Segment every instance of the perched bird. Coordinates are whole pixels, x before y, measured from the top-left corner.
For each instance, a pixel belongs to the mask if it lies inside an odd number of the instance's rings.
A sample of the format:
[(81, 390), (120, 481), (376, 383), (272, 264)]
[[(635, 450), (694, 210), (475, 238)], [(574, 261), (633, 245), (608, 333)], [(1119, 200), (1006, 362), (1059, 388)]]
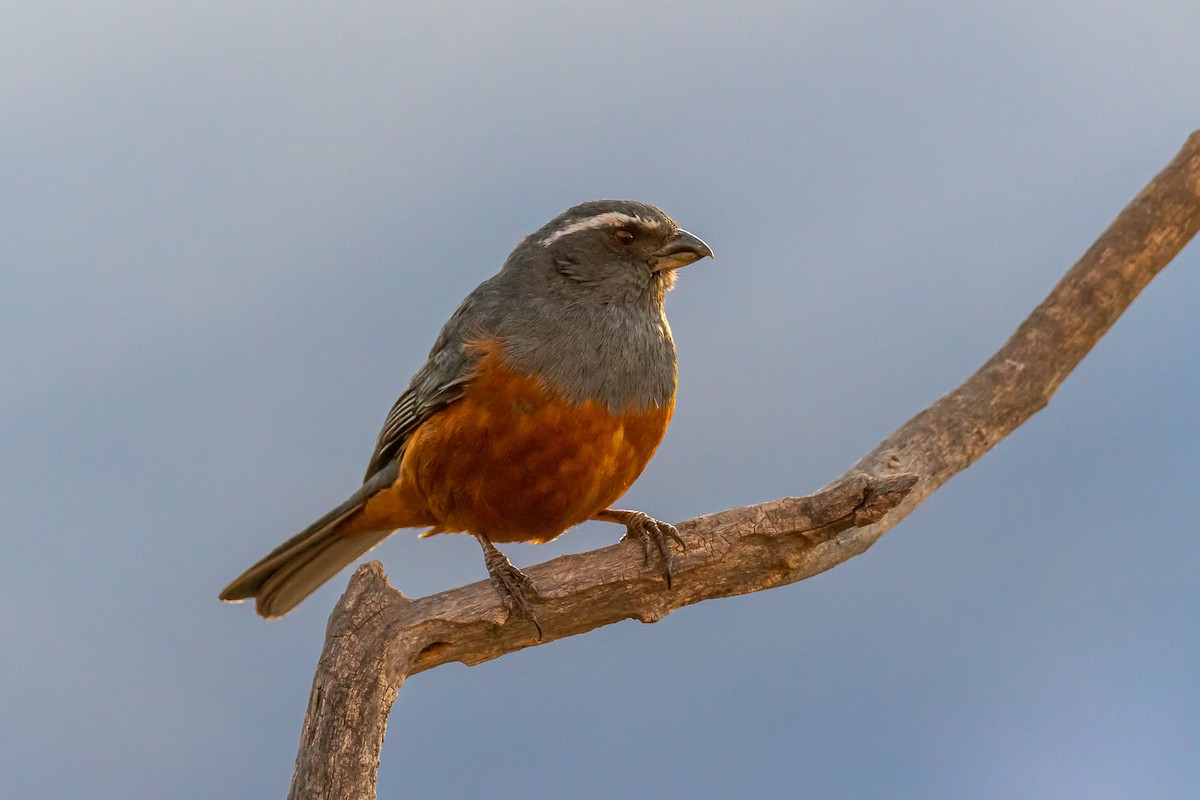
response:
[(710, 248), (655, 207), (634, 201), (591, 201), (572, 207), (526, 238), (511, 253), (500, 272), (471, 292), (442, 329), (427, 360), (387, 415), (361, 487), (351, 497), (251, 567), (221, 592), (222, 601), (256, 600), (256, 612), (267, 619), (285, 615), (313, 591), (398, 528), (427, 527), (425, 534), (468, 532), (482, 544), (489, 575), (510, 613), (519, 612), (537, 624), (528, 596), (538, 594), (528, 578), (494, 547), (494, 543), (551, 541), (571, 527), (591, 518), (625, 524), (628, 537), (641, 540), (647, 561), (658, 551), (669, 583), (672, 561), (668, 539), (682, 541), (674, 527), (639, 512), (610, 508), (641, 474), (663, 437), (672, 414), (676, 387), (676, 352), (664, 311), (664, 297), (675, 281), (674, 270), (713, 254)]

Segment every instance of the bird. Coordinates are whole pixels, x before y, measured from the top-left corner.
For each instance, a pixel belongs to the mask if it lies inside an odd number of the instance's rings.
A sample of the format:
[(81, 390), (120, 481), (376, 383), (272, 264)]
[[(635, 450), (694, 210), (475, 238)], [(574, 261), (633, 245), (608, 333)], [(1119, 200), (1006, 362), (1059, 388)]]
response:
[(675, 527), (641, 512), (612, 508), (644, 470), (664, 436), (674, 409), (677, 381), (676, 348), (663, 306), (666, 293), (674, 286), (677, 269), (714, 255), (710, 247), (654, 206), (631, 200), (596, 200), (573, 206), (521, 240), (497, 273), (472, 290), (442, 328), (426, 360), (390, 410), (380, 432), (361, 487), (346, 500), (251, 566), (220, 593), (221, 601), (255, 600), (255, 611), (266, 620), (280, 617), (398, 528), (427, 528), (422, 537), (442, 533), (469, 533), (481, 544), (490, 581), (510, 615), (524, 615), (541, 631), (531, 600), (540, 597), (535, 585), (494, 546), (514, 542), (546, 543), (587, 519), (624, 524), (626, 538), (640, 541), (647, 566), (657, 553), (669, 588), (673, 563), (670, 542), (684, 543)]

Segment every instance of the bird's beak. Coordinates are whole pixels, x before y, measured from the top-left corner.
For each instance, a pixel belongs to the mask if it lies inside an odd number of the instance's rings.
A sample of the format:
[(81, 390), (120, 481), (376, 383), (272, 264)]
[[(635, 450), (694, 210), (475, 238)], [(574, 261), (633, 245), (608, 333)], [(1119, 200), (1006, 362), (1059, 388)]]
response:
[(680, 228), (666, 244), (652, 255), (650, 261), (655, 271), (673, 270), (693, 263), (705, 257), (713, 257), (713, 251), (702, 239)]

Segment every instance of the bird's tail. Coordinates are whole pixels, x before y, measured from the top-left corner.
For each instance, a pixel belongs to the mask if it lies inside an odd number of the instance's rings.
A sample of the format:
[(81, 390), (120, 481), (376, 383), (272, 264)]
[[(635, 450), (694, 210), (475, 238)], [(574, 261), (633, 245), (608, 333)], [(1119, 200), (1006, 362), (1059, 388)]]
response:
[(345, 524), (365, 505), (373, 487), (368, 484), (345, 502), (278, 547), (247, 570), (220, 593), (220, 600), (235, 602), (254, 598), (257, 614), (268, 619), (283, 616), (338, 572), (375, 546), (391, 533), (391, 529), (375, 531), (352, 530), (358, 526)]

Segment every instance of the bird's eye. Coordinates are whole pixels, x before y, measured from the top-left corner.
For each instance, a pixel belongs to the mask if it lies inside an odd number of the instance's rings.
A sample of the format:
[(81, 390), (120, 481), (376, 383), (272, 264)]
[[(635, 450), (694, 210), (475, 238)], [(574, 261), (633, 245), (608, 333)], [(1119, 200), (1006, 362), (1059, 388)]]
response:
[(620, 228), (615, 231), (614, 236), (618, 243), (624, 246), (628, 246), (634, 243), (636, 236), (633, 232), (625, 228)]

